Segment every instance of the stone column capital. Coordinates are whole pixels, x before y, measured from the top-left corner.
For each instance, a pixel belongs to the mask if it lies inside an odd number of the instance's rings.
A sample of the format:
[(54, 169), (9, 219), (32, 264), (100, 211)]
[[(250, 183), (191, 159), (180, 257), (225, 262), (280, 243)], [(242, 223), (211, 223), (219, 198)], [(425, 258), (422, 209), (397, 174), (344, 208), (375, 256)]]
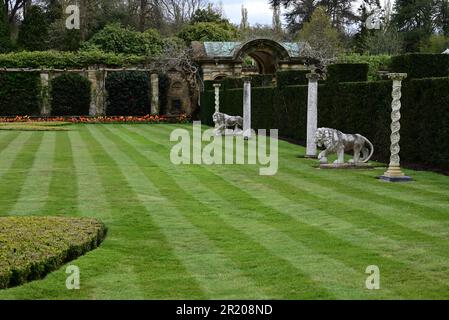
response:
[(220, 88), (221, 86), (221, 84), (219, 83), (214, 83), (213, 86), (215, 88)]
[(243, 81), (246, 82), (251, 82), (252, 80), (252, 78), (248, 76), (244, 77), (243, 76)]
[(311, 82), (316, 82), (321, 79), (320, 75), (314, 72), (313, 72), (306, 74), (307, 79)]
[(406, 74), (408, 73), (389, 73), (388, 75), (389, 79), (396, 81), (402, 81), (406, 79), (408, 75)]

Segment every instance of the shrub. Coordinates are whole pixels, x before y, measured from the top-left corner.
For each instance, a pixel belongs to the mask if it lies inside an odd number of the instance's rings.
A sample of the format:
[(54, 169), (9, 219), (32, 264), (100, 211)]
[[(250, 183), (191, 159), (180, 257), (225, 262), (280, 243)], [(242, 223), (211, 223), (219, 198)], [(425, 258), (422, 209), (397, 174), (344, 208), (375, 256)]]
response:
[(308, 84), (308, 80), (306, 76), (311, 71), (307, 70), (293, 70), (291, 71), (283, 71), (277, 72), (277, 86), (281, 88), (286, 86), (295, 85), (303, 85)]
[(83, 218), (39, 217), (0, 217), (0, 289), (17, 286), (33, 280), (41, 279), (67, 262), (71, 261), (86, 253), (98, 247), (105, 238), (107, 230), (104, 224), (95, 219)]
[(110, 24), (97, 33), (87, 42), (83, 44), (83, 48), (88, 49), (98, 49), (105, 52), (127, 54), (132, 54), (146, 56), (150, 56), (162, 52), (163, 42), (161, 37), (157, 30), (150, 29), (142, 33), (123, 27), (119, 24)]
[(368, 81), (368, 74), (369, 68), (368, 64), (364, 63), (354, 64), (356, 63), (348, 64), (338, 64), (333, 64), (328, 67), (328, 82), (351, 82)]
[(40, 107), (39, 103), (40, 95), (40, 79), (38, 73), (0, 73), (0, 115), (5, 116), (32, 116), (40, 114)]
[(67, 73), (51, 80), (51, 105), (52, 115), (59, 116), (74, 116), (89, 115), (90, 104), (91, 100), (91, 85), (90, 81), (81, 75), (71, 73)]
[(150, 92), (150, 79), (147, 73), (131, 71), (127, 71), (125, 72), (114, 72), (109, 75), (106, 80), (106, 89), (108, 93), (107, 108), (107, 115), (118, 116), (143, 116), (151, 113)]
[(339, 58), (339, 63), (368, 63), (369, 67), (368, 77), (370, 81), (375, 81), (380, 80), (379, 71), (388, 71), (390, 68), (391, 56), (387, 55), (368, 55), (352, 54), (347, 55), (341, 55)]
[(407, 73), (409, 79), (416, 78), (443, 77), (447, 77), (449, 74), (449, 55), (441, 54), (420, 54), (415, 53), (411, 54), (408, 54), (392, 57), (391, 66), (391, 70), (394, 72), (398, 72)]
[(187, 25), (179, 32), (178, 37), (184, 40), (188, 44), (194, 41), (230, 41), (234, 40), (238, 38), (238, 30), (230, 24), (226, 23), (201, 22), (193, 25)]

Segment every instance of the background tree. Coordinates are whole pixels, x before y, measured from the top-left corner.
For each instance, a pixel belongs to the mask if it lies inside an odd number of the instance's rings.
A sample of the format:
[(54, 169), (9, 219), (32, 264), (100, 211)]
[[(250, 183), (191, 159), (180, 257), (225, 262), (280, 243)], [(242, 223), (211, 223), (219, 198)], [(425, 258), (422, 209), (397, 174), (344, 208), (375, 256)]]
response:
[(345, 31), (345, 28), (357, 21), (357, 18), (352, 9), (353, 4), (356, 0), (270, 0), (271, 5), (274, 6), (283, 5), (286, 10), (285, 18), (286, 18), (288, 24), (288, 28), (290, 32), (294, 33), (300, 30), (304, 24), (310, 21), (312, 14), (318, 6), (324, 7), (326, 12), (330, 18), (331, 24), (341, 32)]
[(190, 24), (194, 24), (202, 22), (224, 23), (228, 22), (228, 20), (224, 18), (222, 12), (211, 4), (208, 4), (207, 8), (201, 9), (197, 9), (196, 11), (190, 20)]
[(83, 45), (83, 49), (88, 50), (100, 50), (106, 52), (129, 54), (144, 55), (152, 56), (160, 52), (163, 47), (163, 41), (157, 30), (150, 29), (142, 33), (134, 31), (132, 29), (123, 27), (119, 24), (110, 24), (96, 34), (88, 41)]
[(393, 16), (393, 22), (399, 31), (403, 34), (405, 51), (408, 52), (412, 52), (419, 51), (420, 45), (424, 42), (428, 41), (434, 30), (434, 23), (433, 18), (436, 11), (435, 0), (396, 0), (394, 7), (395, 14)]
[(230, 24), (223, 24), (202, 22), (192, 25), (186, 25), (178, 35), (178, 37), (184, 40), (189, 45), (192, 41), (230, 41), (235, 40), (239, 38), (239, 32), (235, 27)]
[(309, 22), (305, 23), (299, 35), (300, 40), (307, 43), (302, 53), (307, 57), (320, 63), (326, 65), (334, 62), (342, 51), (342, 47), (338, 30), (334, 27), (333, 27), (330, 19), (324, 7), (318, 7), (314, 12)]
[(241, 18), (240, 29), (243, 33), (244, 32), (249, 28), (248, 13), (248, 9), (243, 5), (242, 4), (241, 11)]
[(5, 4), (4, 0), (0, 0), (0, 53), (3, 53), (8, 52), (12, 49), (12, 45), (10, 37), (10, 33), (8, 19), (7, 14), (5, 8)]
[(19, 29), (18, 42), (19, 47), (31, 51), (42, 51), (47, 49), (48, 33), (48, 24), (47, 17), (45, 13), (40, 7), (36, 6), (31, 6), (27, 8), (25, 17), (21, 24)]

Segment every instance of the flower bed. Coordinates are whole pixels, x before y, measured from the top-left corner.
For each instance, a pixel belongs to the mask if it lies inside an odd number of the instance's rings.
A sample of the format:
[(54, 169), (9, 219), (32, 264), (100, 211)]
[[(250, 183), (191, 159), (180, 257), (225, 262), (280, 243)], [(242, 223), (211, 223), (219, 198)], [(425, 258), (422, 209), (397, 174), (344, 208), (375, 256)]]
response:
[(185, 115), (173, 116), (146, 115), (146, 116), (137, 117), (135, 116), (109, 116), (87, 117), (31, 117), (27, 116), (21, 117), (0, 117), (0, 122), (7, 123), (39, 122), (54, 122), (85, 123), (142, 123), (146, 124), (161, 123), (187, 123), (191, 121), (191, 118)]

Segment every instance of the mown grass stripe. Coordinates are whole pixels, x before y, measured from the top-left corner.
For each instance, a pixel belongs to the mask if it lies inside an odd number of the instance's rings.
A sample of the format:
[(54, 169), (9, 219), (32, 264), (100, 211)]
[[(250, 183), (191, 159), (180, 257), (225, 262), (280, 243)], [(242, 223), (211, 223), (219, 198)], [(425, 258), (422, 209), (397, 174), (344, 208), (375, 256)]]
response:
[[(188, 172), (176, 174), (172, 171), (170, 175), (164, 170), (153, 174), (153, 180), (160, 190), (168, 190), (166, 197), (175, 197), (180, 200), (179, 208), (188, 219), (217, 243), (215, 244), (226, 251), (228, 257), (238, 264), (240, 270), (255, 278), (255, 280), (267, 290), (276, 291), (281, 290), (273, 297), (278, 298), (285, 298), (287, 292), (293, 298), (307, 299), (312, 294), (321, 298), (330, 298), (334, 297), (330, 292), (303, 273), (297, 265), (292, 265), (287, 259), (278, 257), (272, 252), (252, 239), (224, 220), (219, 209), (205, 205), (185, 189), (179, 187), (172, 176), (188, 180)], [(287, 287), (279, 288), (278, 279), (268, 276), (274, 264), (283, 269), (282, 274), (278, 276), (284, 279), (284, 275), (291, 278)], [(109, 131), (108, 136), (114, 135), (114, 141), (118, 144), (133, 145), (122, 139), (118, 132), (108, 127)], [(152, 161), (135, 150), (132, 155), (134, 159), (140, 158), (140, 162)], [(163, 164), (158, 160), (158, 167), (163, 169)], [(120, 128), (121, 132), (127, 128)], [(227, 242), (231, 244), (225, 246)], [(222, 206), (217, 203), (221, 209)], [(250, 261), (246, 260), (251, 257)]]
[[(319, 184), (335, 192), (342, 193), (346, 190), (350, 195), (354, 194), (359, 199), (378, 206), (382, 206), (390, 208), (395, 208), (402, 211), (407, 207), (408, 214), (415, 216), (413, 220), (420, 219), (438, 223), (449, 221), (449, 203), (443, 198), (433, 199), (431, 207), (422, 201), (427, 198), (421, 196), (419, 192), (411, 190), (407, 192), (401, 192), (397, 190), (396, 185), (385, 184), (374, 180), (372, 176), (365, 179), (354, 179), (350, 185), (347, 184), (343, 176), (336, 174), (330, 176), (323, 171), (304, 168), (299, 169), (293, 164), (285, 165), (284, 172), (295, 173), (295, 176), (299, 176), (303, 179), (308, 181), (313, 179), (314, 183)], [(367, 184), (371, 187), (366, 188)]]
[(28, 172), (17, 202), (15, 206), (11, 210), (10, 215), (32, 215), (38, 213), (41, 208), (45, 205), (49, 190), (49, 186), (52, 173), (50, 169), (52, 165), (55, 140), (55, 133), (47, 132), (43, 134), (42, 141), (39, 148), (36, 152), (32, 168)]
[[(410, 217), (404, 217), (404, 209), (400, 210), (393, 210), (385, 204), (380, 210), (371, 209), (370, 202), (358, 199), (361, 194), (370, 194), (369, 190), (375, 182), (372, 176), (369, 181), (364, 182), (371, 187), (366, 190), (357, 190), (351, 193), (351, 186), (342, 184), (337, 187), (333, 187), (333, 179), (328, 179), (321, 183), (322, 176), (326, 174), (337, 174), (328, 171), (321, 172), (321, 176), (316, 174), (311, 166), (304, 164), (294, 157), (294, 161), (299, 163), (302, 168), (302, 171), (296, 170), (293, 172), (287, 171), (282, 165), (286, 160), (281, 159), (281, 168), (276, 178), (281, 177), (295, 189), (302, 192), (308, 192), (310, 196), (314, 196), (316, 201), (329, 201), (329, 197), (336, 199), (333, 203), (343, 210), (354, 210), (354, 202), (358, 203), (359, 212), (364, 214), (364, 219), (355, 218), (350, 221), (352, 223), (360, 223), (374, 227), (381, 224), (384, 228), (376, 230), (383, 233), (384, 236), (394, 236), (398, 234), (399, 239), (403, 239), (402, 235), (410, 233), (411, 239), (426, 239), (432, 241), (436, 241), (434, 232), (445, 238), (448, 234), (448, 228), (443, 225), (439, 222), (422, 218)], [(402, 222), (400, 224), (392, 221), (391, 214), (395, 212), (395, 218)], [(370, 221), (375, 219), (377, 223), (367, 224), (366, 221)], [(341, 218), (350, 218), (353, 216), (342, 215)], [(314, 190), (313, 195), (306, 190)], [(347, 201), (338, 201), (345, 197)], [(317, 184), (323, 188), (317, 189)], [(287, 191), (288, 196), (292, 195)], [(289, 189), (284, 186), (283, 189)], [(388, 215), (383, 213), (388, 212)]]
[[(237, 299), (242, 293), (251, 298), (266, 298), (267, 296), (247, 278), (241, 272), (232, 262), (228, 260), (216, 246), (185, 217), (184, 212), (180, 208), (179, 202), (182, 201), (182, 207), (187, 206), (186, 202), (181, 200), (186, 196), (173, 190), (172, 198), (175, 194), (177, 199), (168, 199), (167, 194), (171, 188), (164, 186), (156, 185), (156, 181), (161, 182), (157, 168), (153, 168), (154, 164), (148, 161), (137, 161), (137, 154), (131, 146), (126, 145), (121, 141), (117, 141), (118, 137), (112, 132), (105, 132), (104, 126), (99, 129), (91, 129), (97, 136), (101, 136), (105, 149), (109, 150), (122, 163), (126, 161), (129, 168), (133, 168), (125, 173), (128, 177), (129, 183), (135, 186), (135, 190), (145, 190), (155, 197), (161, 197), (161, 208), (154, 208), (157, 204), (152, 201), (148, 204), (151, 214), (166, 235), (173, 248), (188, 269), (195, 277), (210, 298), (225, 299)], [(147, 203), (149, 199), (145, 200), (146, 194), (142, 194), (142, 201)], [(194, 212), (203, 212), (203, 208), (197, 208)], [(108, 141), (112, 135), (115, 138)], [(137, 163), (138, 167), (134, 168)]]
[[(120, 262), (124, 265), (133, 266), (133, 271), (137, 274), (141, 288), (145, 288), (144, 295), (146, 299), (199, 299), (206, 298), (205, 294), (199, 286), (197, 282), (180, 261), (176, 255), (173, 248), (159, 227), (155, 224), (154, 219), (148, 210), (162, 210), (165, 203), (156, 205), (161, 199), (149, 196), (151, 202), (144, 204), (139, 198), (139, 193), (145, 193), (144, 189), (136, 193), (128, 181), (128, 176), (124, 172), (132, 171), (133, 167), (126, 162), (116, 160), (104, 146), (98, 140), (98, 136), (94, 137), (95, 131), (90, 126), (84, 126), (81, 135), (86, 144), (100, 174), (107, 199), (112, 209), (112, 214), (121, 217), (116, 226), (111, 226), (110, 232), (117, 233), (117, 239), (111, 238), (106, 241), (115, 243), (115, 252), (127, 254), (131, 257)], [(126, 287), (126, 275), (122, 281)]]
[(49, 188), (48, 197), (45, 205), (41, 211), (41, 215), (78, 216), (77, 200), (78, 196), (77, 180), (73, 160), (73, 150), (68, 136), (68, 132), (57, 132), (56, 135), (53, 165), (51, 169), (52, 175)]
[[(368, 249), (354, 245), (338, 238), (331, 240), (337, 244), (337, 249), (342, 248), (348, 248), (340, 253), (340, 250), (333, 250), (330, 252), (335, 259), (341, 259), (348, 264), (352, 265), (352, 262), (357, 263), (360, 268), (366, 268), (360, 257), (365, 257), (372, 261), (377, 261), (381, 264), (390, 267), (389, 272), (389, 279), (395, 279), (402, 278), (401, 283), (390, 283), (396, 292), (404, 292), (401, 289), (402, 281), (417, 282), (421, 281), (423, 276), (420, 272), (409, 267), (409, 265), (401, 261), (397, 261), (389, 257), (385, 257), (381, 254), (373, 252)], [(221, 174), (224, 179), (232, 177), (231, 181), (235, 187), (242, 188), (242, 177), (235, 178), (235, 172), (240, 170), (245, 178), (244, 182), (250, 187), (253, 194), (260, 191), (257, 186), (261, 179), (248, 179), (248, 172), (250, 173), (249, 177), (258, 177), (249, 167), (244, 168), (237, 166), (232, 166), (231, 169), (218, 166), (213, 168), (218, 171), (223, 169), (227, 174)], [(320, 247), (319, 243), (321, 238), (323, 243), (328, 243), (333, 237), (323, 230), (307, 224), (307, 220), (300, 222), (304, 233), (310, 235), (304, 239), (310, 245), (317, 250), (321, 250), (324, 252), (330, 251), (325, 247)], [(432, 286), (435, 290), (431, 289), (421, 293), (425, 295), (435, 296), (439, 293), (444, 292), (446, 285), (440, 283), (438, 273), (434, 279), (426, 279)], [(268, 196), (263, 196), (259, 197), (259, 201), (272, 208), (284, 206), (280, 203), (273, 207), (273, 193)], [(247, 203), (239, 209), (246, 210), (249, 206), (259, 212), (260, 203), (255, 202)], [(291, 229), (292, 237), (296, 238), (299, 230), (298, 226), (294, 221), (285, 221), (279, 226), (295, 224), (296, 233)], [(410, 273), (410, 277), (406, 277), (400, 272)], [(155, 139), (152, 131), (149, 139)], [(282, 217), (284, 213), (280, 212), (276, 217)], [(233, 200), (238, 203), (239, 197)], [(312, 243), (309, 239), (316, 239)], [(406, 297), (410, 293), (403, 293)], [(210, 184), (211, 188), (216, 184)], [(274, 216), (266, 214), (267, 217)], [(261, 207), (260, 212), (264, 212)]]
[(11, 157), (11, 162), (8, 169), (1, 179), (2, 183), (0, 185), (0, 215), (8, 215), (19, 199), (20, 193), (29, 171), (32, 167), (36, 156), (36, 152), (39, 148), (43, 137), (43, 133), (33, 133), (24, 141), (21, 144), (18, 148), (18, 152)]
[[(133, 260), (134, 251), (128, 253), (120, 247), (125, 243), (124, 233), (129, 235), (133, 231), (122, 218), (122, 212), (113, 209), (108, 201), (101, 176), (85, 142), (78, 131), (69, 131), (69, 137), (73, 150), (73, 158), (78, 184), (78, 210), (80, 215), (84, 216), (97, 217), (106, 224), (109, 229), (108, 236), (102, 246), (94, 252), (78, 260), (77, 263), (83, 271), (83, 297), (87, 299), (130, 299), (145, 299), (145, 294), (141, 286), (133, 264), (124, 263)], [(126, 284), (123, 278), (126, 273)]]
[(2, 146), (3, 150), (2, 148), (0, 155), (0, 180), (3, 175), (7, 173), (14, 162), (17, 156), (22, 150), (23, 146), (32, 135), (32, 132), (24, 132), (13, 136), (11, 140), (5, 140)]
[(9, 146), (19, 135), (19, 134), (18, 130), (17, 132), (10, 132), (4, 133), (6, 132), (0, 132), (0, 155), (2, 154), (3, 150)]
[[(185, 191), (190, 190), (190, 194), (213, 212), (216, 205), (220, 203), (220, 217), (227, 223), (255, 241), (260, 243), (274, 255), (281, 257), (306, 273), (315, 281), (332, 293), (336, 297), (343, 299), (358, 298), (364, 294), (368, 296), (379, 296), (362, 288), (366, 276), (362, 270), (356, 271), (339, 262), (324, 255), (319, 255), (267, 224), (260, 223), (253, 219), (252, 214), (242, 217), (235, 214), (234, 203), (209, 188), (209, 184), (205, 184), (205, 176), (200, 173), (206, 169), (200, 167), (192, 166), (187, 169), (168, 164), (158, 152), (154, 152), (146, 158), (157, 162), (161, 169), (170, 174), (178, 185)], [(152, 149), (155, 145), (143, 135), (127, 127), (113, 132), (135, 145), (150, 144)], [(386, 290), (382, 290), (382, 296), (395, 297)], [(184, 177), (188, 174), (195, 180), (191, 183)], [(126, 133), (128, 137), (123, 137), (122, 132)], [(349, 282), (347, 277), (354, 280)]]

